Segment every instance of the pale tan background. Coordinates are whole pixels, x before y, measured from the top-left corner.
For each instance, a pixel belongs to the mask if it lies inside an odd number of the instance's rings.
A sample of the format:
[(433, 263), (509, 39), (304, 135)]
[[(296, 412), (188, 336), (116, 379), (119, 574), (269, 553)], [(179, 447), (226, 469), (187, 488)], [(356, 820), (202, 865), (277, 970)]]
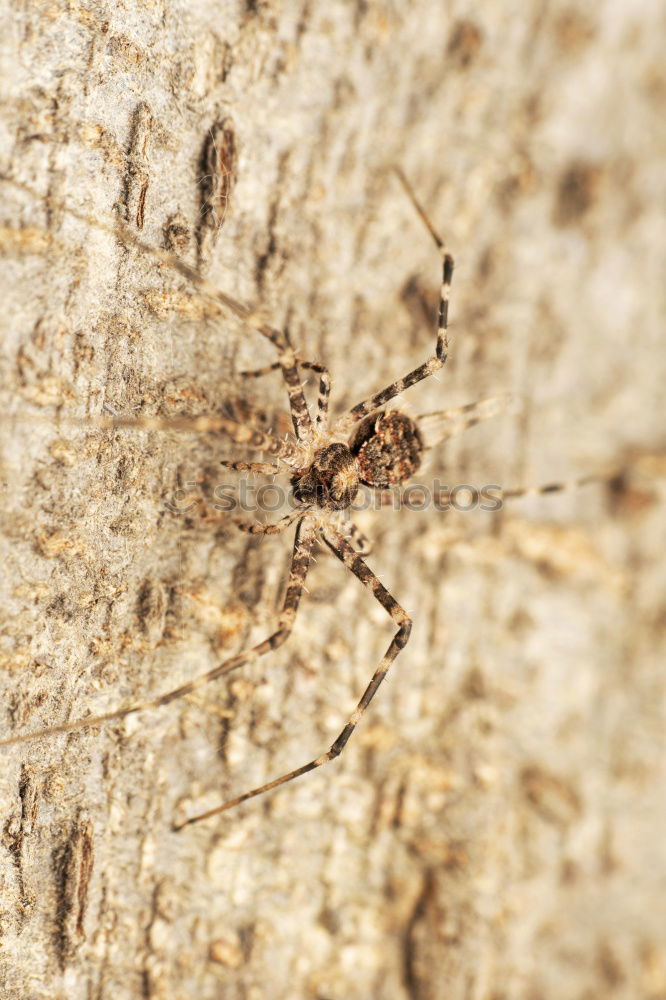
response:
[(144, 239), (158, 246), (174, 213), (196, 228), (198, 163), (208, 128), (227, 117), (238, 140), (237, 180), (219, 238), (204, 247), (203, 264), (215, 284), (287, 321), (304, 354), (331, 364), (336, 407), (350, 404), (408, 370), (432, 352), (438, 258), (389, 171), (402, 164), (456, 253), (450, 362), (440, 378), (410, 392), (404, 404), (417, 413), (511, 389), (525, 399), (523, 411), (474, 429), (434, 455), (430, 470), (446, 483), (539, 482), (627, 464), (627, 489), (619, 495), (598, 487), (515, 506), (493, 517), (401, 512), (358, 518), (377, 544), (370, 563), (416, 620), (412, 639), (341, 761), (272, 796), (177, 835), (170, 830), (175, 811), (205, 808), (326, 749), (371, 673), (391, 634), (385, 614), (335, 560), (321, 553), (291, 643), (233, 680), (130, 723), (0, 751), (0, 975), (2, 1000), (177, 998), (240, 1000), (574, 1000), (666, 998), (664, 614), (664, 276), (663, 10), (656, 0), (624, 3), (307, 2), (77, 3), (43, 1), (4, 9), (0, 170), (33, 186), (39, 198), (2, 186), (3, 563), (2, 732), (29, 730), (167, 690), (272, 628), (291, 542), (243, 538), (208, 504), (186, 519), (167, 509), (176, 486), (195, 479), (202, 494), (219, 480), (219, 459), (239, 454), (222, 441), (74, 429), (55, 416), (98, 414), (103, 402), (124, 414), (210, 411), (239, 396), (278, 426), (285, 396), (277, 378), (241, 388), (233, 372), (272, 357), (254, 333), (203, 306), (175, 275), (63, 211), (63, 203), (104, 221), (124, 196), (132, 214), (145, 193)]

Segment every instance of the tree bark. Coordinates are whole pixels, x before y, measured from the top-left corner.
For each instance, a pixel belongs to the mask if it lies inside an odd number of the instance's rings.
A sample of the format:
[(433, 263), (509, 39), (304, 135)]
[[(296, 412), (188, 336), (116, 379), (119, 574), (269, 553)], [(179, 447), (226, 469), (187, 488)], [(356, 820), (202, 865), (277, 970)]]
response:
[(480, 4), (363, 2), (120, 3), (12, 5), (5, 13), (2, 116), (3, 272), (2, 737), (29, 732), (145, 699), (196, 676), (274, 629), (288, 568), (290, 539), (243, 536), (215, 503), (222, 459), (256, 457), (216, 437), (101, 430), (98, 414), (231, 413), (283, 432), (291, 430), (279, 375), (244, 382), (237, 372), (272, 362), (270, 343), (204, 299), (174, 270), (112, 232), (117, 214), (145, 245), (171, 249), (215, 285), (288, 328), (301, 356), (330, 366), (336, 413), (405, 374), (434, 352), (440, 258), (390, 169), (401, 165), (455, 255), (450, 358), (444, 370), (398, 400), (408, 413), (426, 413), (511, 390), (522, 405), (434, 450), (420, 483), (521, 486), (622, 469), (622, 481), (505, 506), (501, 512), (367, 511), (356, 519), (376, 545), (368, 561), (414, 620), (413, 634), (339, 761), (218, 818), (173, 832), (173, 817), (200, 812), (327, 750), (375, 669), (393, 629), (385, 613), (352, 575), (321, 550), (289, 643), (242, 671), (172, 704), (124, 721), (0, 749), (0, 995), (7, 1000), (177, 998), (463, 1000), (666, 997), (664, 873), (663, 514), (664, 265), (661, 18), (656, 5)]

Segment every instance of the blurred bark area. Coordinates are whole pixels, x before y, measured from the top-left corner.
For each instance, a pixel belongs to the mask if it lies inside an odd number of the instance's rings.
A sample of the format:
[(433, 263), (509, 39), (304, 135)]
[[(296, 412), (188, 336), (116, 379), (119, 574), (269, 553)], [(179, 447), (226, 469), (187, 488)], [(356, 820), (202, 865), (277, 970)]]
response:
[(123, 722), (0, 750), (0, 996), (4, 999), (199, 1000), (584, 1000), (666, 998), (664, 610), (664, 340), (663, 12), (656, 2), (577, 4), (363, 0), (39, 2), (6, 4), (2, 34), (1, 172), (31, 189), (2, 184), (2, 552), (1, 735), (20, 734), (135, 702), (183, 682), (272, 631), (287, 571), (290, 539), (242, 536), (213, 502), (223, 457), (248, 457), (222, 439), (99, 430), (94, 415), (235, 412), (286, 432), (285, 393), (276, 374), (244, 385), (235, 372), (273, 361), (269, 343), (200, 298), (175, 272), (103, 228), (119, 213), (147, 245), (172, 248), (217, 286), (288, 327), (301, 355), (331, 366), (334, 409), (349, 406), (407, 372), (432, 353), (440, 267), (436, 252), (390, 171), (402, 165), (455, 254), (450, 362), (399, 402), (411, 413), (429, 412), (509, 390), (522, 405), (434, 450), (421, 482), (521, 485), (624, 467), (624, 483), (509, 505), (500, 513), (361, 512), (357, 523), (376, 543), (369, 563), (415, 620), (413, 636), (339, 762), (210, 822), (172, 832), (173, 816), (200, 812), (327, 749), (390, 641), (391, 623), (356, 580), (323, 551), (313, 568), (293, 636), (282, 649), (187, 699)]

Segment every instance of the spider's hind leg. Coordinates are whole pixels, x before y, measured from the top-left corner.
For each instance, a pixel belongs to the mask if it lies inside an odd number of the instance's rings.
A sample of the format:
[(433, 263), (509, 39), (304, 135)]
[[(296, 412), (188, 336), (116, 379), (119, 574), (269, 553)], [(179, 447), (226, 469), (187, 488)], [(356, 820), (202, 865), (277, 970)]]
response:
[[(590, 474), (570, 480), (513, 488), (504, 488), (500, 486), (486, 487), (486, 490), (492, 489), (492, 493), (488, 492), (486, 500), (490, 499), (493, 506), (484, 509), (497, 510), (501, 508), (505, 500), (511, 500), (534, 497), (561, 492), (572, 492), (590, 483), (611, 484), (619, 478), (617, 473), (601, 474)], [(447, 510), (454, 504), (457, 494), (455, 488), (437, 491), (433, 495), (433, 503), (437, 510)]]
[(443, 441), (459, 435), (471, 427), (483, 421), (493, 418), (506, 412), (518, 403), (518, 397), (510, 393), (488, 398), (458, 407), (454, 407), (441, 411), (421, 415), (415, 420), (428, 448), (432, 447)]
[(610, 483), (617, 478), (617, 473), (602, 474), (590, 474), (570, 480), (555, 482), (533, 486), (527, 486), (515, 488), (501, 488), (500, 495), (502, 500), (524, 498), (555, 493), (573, 491), (592, 483)]
[(343, 728), (327, 752), (303, 765), (245, 793), (205, 813), (188, 819), (181, 826), (214, 816), (252, 798), (262, 794), (320, 767), (341, 754), (368, 706), (385, 677), (392, 663), (408, 641), (412, 624), (411, 620), (405, 611), (391, 595), (361, 557), (343, 536), (329, 527), (331, 538), (324, 532), (323, 539), (331, 550), (374, 596), (384, 608), (398, 628), (390, 644), (354, 710)]

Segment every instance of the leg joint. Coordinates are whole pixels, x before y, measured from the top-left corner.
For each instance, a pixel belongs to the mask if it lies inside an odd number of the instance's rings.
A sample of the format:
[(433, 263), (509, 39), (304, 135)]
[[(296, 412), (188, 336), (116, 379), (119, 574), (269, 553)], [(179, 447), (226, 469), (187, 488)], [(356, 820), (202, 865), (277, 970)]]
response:
[(413, 624), (411, 619), (407, 618), (401, 625), (395, 637), (395, 644), (399, 649), (403, 649), (409, 640)]

